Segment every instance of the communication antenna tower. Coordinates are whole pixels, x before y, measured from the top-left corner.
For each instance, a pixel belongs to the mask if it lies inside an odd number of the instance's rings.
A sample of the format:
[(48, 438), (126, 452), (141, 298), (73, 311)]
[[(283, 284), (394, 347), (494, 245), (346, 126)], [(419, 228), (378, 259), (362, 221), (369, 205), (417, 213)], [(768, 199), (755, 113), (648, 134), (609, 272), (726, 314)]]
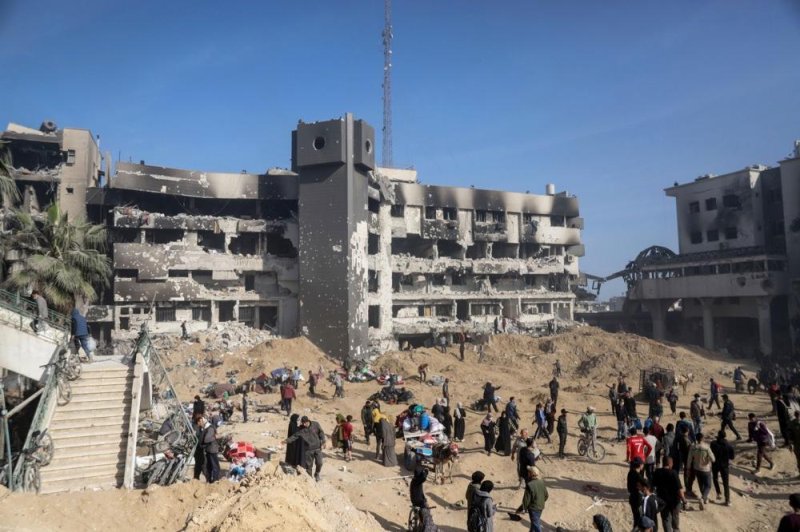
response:
[(391, 0), (384, 0), (385, 16), (385, 25), (382, 33), (384, 49), (383, 103), (383, 133), (382, 156), (382, 166), (388, 168), (393, 167), (392, 138), (392, 117), (391, 94), (392, 45), (393, 33), (391, 18)]

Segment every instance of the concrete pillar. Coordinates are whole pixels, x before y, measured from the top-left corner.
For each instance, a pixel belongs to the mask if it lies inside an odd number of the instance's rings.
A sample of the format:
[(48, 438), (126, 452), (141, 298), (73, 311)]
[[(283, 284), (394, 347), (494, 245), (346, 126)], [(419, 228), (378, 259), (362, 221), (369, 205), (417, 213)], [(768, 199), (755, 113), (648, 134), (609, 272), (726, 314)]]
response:
[(758, 297), (756, 300), (758, 321), (759, 337), (759, 349), (763, 355), (768, 356), (772, 354), (772, 346), (771, 315), (770, 309), (772, 297)]
[(658, 340), (666, 340), (666, 314), (671, 302), (663, 300), (647, 300), (642, 303), (647, 310), (651, 318), (653, 334), (653, 339)]
[(708, 298), (703, 298), (699, 300), (702, 308), (702, 316), (704, 347), (709, 350), (713, 350), (715, 348), (714, 343), (714, 331), (713, 308), (712, 309), (713, 300)]
[(212, 300), (210, 303), (211, 325), (217, 324), (219, 321), (219, 310), (217, 301)]

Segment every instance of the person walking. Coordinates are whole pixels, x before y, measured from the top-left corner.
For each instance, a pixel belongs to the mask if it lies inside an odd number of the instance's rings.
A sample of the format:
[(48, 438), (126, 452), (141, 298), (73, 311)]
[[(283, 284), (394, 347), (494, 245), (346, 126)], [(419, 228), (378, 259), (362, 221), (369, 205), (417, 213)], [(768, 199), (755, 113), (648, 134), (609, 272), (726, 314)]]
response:
[(643, 436), (638, 434), (636, 428), (632, 427), (630, 431), (631, 435), (626, 439), (626, 457), (625, 461), (631, 463), (638, 458), (644, 465), (646, 461), (646, 458), (650, 453), (652, 449), (650, 444)]
[(496, 422), (494, 421), (491, 413), (488, 413), (481, 423), (481, 429), (484, 439), (484, 450), (490, 455), (495, 442), (495, 437)]
[(292, 403), (296, 396), (295, 390), (291, 383), (287, 381), (281, 385), (280, 391), (281, 395), (282, 403), (282, 409), (285, 410), (287, 416), (290, 416), (292, 411)]
[(708, 504), (708, 497), (711, 486), (711, 473), (712, 465), (715, 461), (714, 456), (708, 444), (704, 443), (704, 435), (701, 433), (696, 435), (696, 442), (692, 447), (689, 458), (689, 465), (694, 474), (698, 482), (700, 491), (699, 504), (701, 510), (705, 510), (705, 505)]
[(519, 427), (520, 417), (517, 408), (516, 398), (512, 396), (509, 401), (506, 405), (505, 410), (506, 415), (508, 418), (511, 431), (512, 435), (516, 433)]
[(323, 461), (322, 449), (326, 442), (326, 437), (324, 432), (317, 421), (312, 421), (306, 416), (302, 416), (300, 423), (300, 428), (291, 436), (282, 442), (284, 444), (291, 444), (301, 439), (305, 444), (305, 469), (309, 476), (313, 476), (319, 482)]
[(463, 406), (461, 402), (458, 402), (453, 414), (454, 422), (454, 441), (459, 442), (463, 441), (465, 433), (465, 425), (466, 411)]
[(189, 336), (187, 328), (186, 322), (184, 319), (181, 324), (181, 338), (184, 340), (188, 340)]
[(724, 430), (728, 427), (735, 435), (737, 441), (742, 439), (739, 433), (733, 425), (733, 420), (735, 420), (735, 407), (733, 403), (729, 398), (727, 394), (722, 394), (723, 404), (721, 415), (722, 420), (720, 430)]
[(558, 435), (559, 439), (559, 446), (558, 457), (562, 459), (566, 458), (565, 452), (565, 448), (567, 439), (568, 430), (567, 417), (567, 409), (562, 409), (560, 415), (557, 420), (556, 431)]
[(618, 398), (615, 386), (612, 384), (608, 385), (609, 390), (608, 393), (608, 397), (610, 402), (611, 412), (613, 416), (617, 416), (617, 400)]
[(467, 506), (467, 514), (468, 520), (473, 511), (474, 504), (473, 500), (475, 492), (479, 490), (485, 478), (485, 474), (480, 471), (474, 471), (471, 476), (471, 481), (467, 488), (465, 498)]
[(744, 385), (746, 377), (744, 372), (741, 367), (742, 366), (738, 366), (734, 371), (733, 375), (733, 379), (735, 387), (736, 393), (744, 393)]
[(624, 404), (624, 399), (620, 396), (617, 401), (617, 406), (615, 415), (617, 422), (617, 432), (616, 436), (617, 442), (621, 442), (625, 440), (627, 436), (628, 419)]
[(630, 463), (630, 467), (627, 476), (626, 485), (629, 496), (629, 504), (632, 514), (632, 521), (634, 530), (639, 526), (641, 515), (641, 494), (639, 490), (639, 485), (647, 481), (643, 478), (644, 460), (639, 457), (635, 457)]
[(196, 421), (199, 416), (204, 415), (206, 410), (205, 403), (199, 395), (195, 395), (193, 404), (193, 408), (192, 415), (195, 420)]
[(735, 452), (733, 447), (726, 439), (726, 433), (722, 430), (718, 432), (716, 440), (709, 445), (714, 456), (714, 460), (712, 467), (713, 482), (717, 501), (721, 498), (722, 494), (720, 489), (719, 480), (721, 478), (723, 486), (725, 505), (730, 507), (729, 467), (730, 463), (735, 458)]
[(527, 467), (528, 477), (522, 503), (515, 513), (519, 514), (526, 510), (528, 514), (530, 522), (530, 532), (542, 532), (541, 517), (548, 499), (549, 495), (540, 470), (534, 466)]
[(494, 408), (495, 413), (499, 412), (498, 411), (497, 404), (496, 392), (502, 387), (498, 386), (497, 387), (493, 386), (491, 382), (486, 382), (483, 388), (483, 402), (487, 409), (487, 412), (491, 412), (491, 408)]
[(31, 296), (36, 304), (37, 310), (37, 314), (31, 324), (34, 332), (38, 333), (44, 331), (45, 329), (48, 316), (48, 306), (46, 300), (38, 290), (32, 290)]
[(675, 415), (677, 406), (678, 396), (674, 390), (674, 388), (671, 388), (666, 396), (672, 415)]
[(534, 420), (536, 427), (533, 438), (535, 440), (543, 436), (546, 438), (548, 443), (552, 443), (546, 425), (546, 418), (545, 414), (544, 409), (541, 403), (537, 403)]
[(345, 461), (350, 462), (352, 459), (352, 436), (354, 429), (352, 422), (353, 418), (352, 415), (347, 415), (345, 419), (340, 424), (340, 429), (339, 434), (340, 440), (340, 444), (345, 456)]
[(790, 421), (789, 407), (790, 399), (789, 395), (785, 394), (777, 400), (775, 405), (777, 418), (781, 435), (784, 442), (784, 446), (789, 446), (789, 441), (788, 428)]
[(316, 394), (316, 387), (318, 383), (319, 376), (311, 370), (309, 372), (309, 378), (308, 382), (309, 390), (309, 395), (314, 398)]
[(220, 468), (218, 456), (219, 451), (219, 447), (216, 436), (216, 428), (204, 416), (199, 419), (198, 423), (202, 428), (202, 439), (199, 444), (203, 447), (205, 468), (204, 473), (208, 483), (214, 483), (219, 480), (220, 472)]
[(653, 493), (652, 487), (649, 481), (645, 480), (638, 485), (640, 494), (642, 500), (641, 505), (641, 519), (640, 521), (642, 528), (651, 529), (655, 532), (659, 532), (657, 524), (660, 511), (664, 504), (657, 495)]
[(472, 518), (468, 522), (468, 532), (494, 532), (493, 524), (496, 507), (490, 495), (494, 486), (493, 482), (489, 480), (484, 480), (481, 484), (479, 488), (474, 491), (472, 504), (473, 512)]
[(459, 355), (462, 362), (465, 360), (465, 348), (466, 336), (463, 330), (458, 333)]
[(333, 383), (335, 387), (334, 398), (344, 398), (344, 382), (341, 374), (337, 371), (336, 371), (333, 379)]
[(696, 393), (693, 399), (690, 404), (690, 416), (693, 423), (693, 430), (695, 434), (702, 432), (702, 420), (705, 416), (705, 411), (702, 404), (700, 400), (700, 394)]
[(501, 413), (497, 423), (498, 433), (494, 448), (497, 453), (506, 456), (510, 456), (511, 452), (511, 429), (509, 419), (505, 411)]
[[(293, 467), (305, 467), (305, 442), (301, 438), (286, 445), (285, 462)], [(300, 416), (297, 414), (292, 414), (289, 421), (287, 439), (293, 436), (296, 432), (300, 430), (299, 421)]]
[(660, 450), (661, 445), (657, 438), (651, 433), (652, 427), (645, 427), (643, 430), (644, 438), (651, 450), (645, 455), (645, 475), (649, 483), (652, 483), (653, 475), (655, 471), (657, 454)]
[(800, 411), (795, 411), (793, 420), (788, 424), (788, 432), (790, 444), (790, 449), (794, 454), (798, 471), (800, 474)]
[[(774, 448), (775, 444), (774, 436), (763, 420), (758, 420), (754, 413), (749, 413), (750, 422), (748, 425), (748, 430), (751, 434), (751, 438), (755, 441), (757, 449), (756, 462), (754, 474), (759, 474), (762, 461), (766, 461), (769, 465), (770, 470), (774, 468), (774, 463), (768, 455), (766, 451), (767, 447)], [(754, 425), (751, 429), (750, 425)]]
[(445, 404), (450, 407), (450, 401), (449, 378), (445, 378), (444, 382), (442, 385), (442, 396), (446, 402)]
[(365, 441), (368, 447), (370, 444), (370, 436), (373, 432), (374, 424), (372, 418), (372, 412), (373, 408), (372, 403), (368, 398), (361, 410), (360, 415), (364, 430), (365, 437)]
[(395, 447), (396, 443), (396, 437), (394, 427), (387, 417), (385, 415), (381, 415), (379, 425), (379, 429), (381, 434), (380, 447), (380, 457), (383, 467), (393, 467), (397, 466), (397, 460)]
[(195, 436), (197, 439), (198, 443), (195, 447), (194, 452), (194, 467), (193, 476), (194, 480), (199, 480), (201, 475), (205, 470), (205, 452), (202, 443), (204, 426), (200, 424), (200, 419), (202, 418), (202, 414), (201, 414), (194, 417), (195, 429)]
[(712, 404), (716, 404), (717, 408), (720, 409), (719, 393), (720, 389), (714, 378), (709, 378), (709, 397), (708, 408), (711, 408)]
[(89, 341), (91, 338), (86, 318), (80, 312), (77, 307), (74, 307), (71, 312), (71, 332), (72, 340), (76, 354), (82, 347), (86, 355), (88, 363), (92, 363), (94, 360), (91, 347)]
[(674, 470), (671, 457), (667, 457), (663, 466), (655, 471), (653, 481), (653, 485), (655, 492), (664, 504), (661, 510), (661, 518), (663, 526), (665, 532), (678, 532), (680, 527), (680, 516), (681, 506), (686, 504), (686, 499), (678, 473)]
[(558, 379), (554, 376), (549, 383), (550, 397), (554, 404), (557, 404), (560, 386)]

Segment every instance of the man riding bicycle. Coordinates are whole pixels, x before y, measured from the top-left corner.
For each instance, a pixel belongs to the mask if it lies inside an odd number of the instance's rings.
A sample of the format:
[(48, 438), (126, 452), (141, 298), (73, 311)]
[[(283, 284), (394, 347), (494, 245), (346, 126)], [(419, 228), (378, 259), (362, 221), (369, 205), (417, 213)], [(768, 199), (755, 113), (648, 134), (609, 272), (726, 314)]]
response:
[(589, 406), (584, 414), (582, 414), (578, 422), (578, 426), (582, 433), (587, 435), (589, 438), (591, 447), (594, 451), (595, 447), (597, 426), (597, 419), (594, 407)]

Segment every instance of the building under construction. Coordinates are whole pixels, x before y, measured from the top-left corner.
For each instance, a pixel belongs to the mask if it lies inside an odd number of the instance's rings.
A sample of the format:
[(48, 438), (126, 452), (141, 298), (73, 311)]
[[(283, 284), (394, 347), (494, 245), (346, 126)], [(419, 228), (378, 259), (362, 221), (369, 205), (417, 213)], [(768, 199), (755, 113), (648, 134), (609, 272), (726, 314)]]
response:
[(273, 169), (261, 174), (204, 172), (119, 162), (114, 169), (108, 154), (102, 154), (90, 131), (58, 128), (47, 122), (38, 130), (11, 124), (2, 136), (11, 155), (13, 176), (22, 194), (21, 208), (35, 212), (56, 201), (72, 219), (85, 218), (108, 227), (114, 275), (111, 286), (88, 311), (98, 340), (110, 341), (115, 331), (137, 329), (144, 321), (155, 332), (178, 332), (183, 322), (191, 332), (219, 322), (238, 321), (285, 336), (304, 334), (328, 353), (342, 359), (360, 359), (374, 349), (424, 344), (442, 335), (450, 339), (454, 333), (489, 333), (497, 320), (526, 330), (572, 318), (583, 224), (576, 198), (549, 185), (542, 195), (418, 184), (415, 171), (378, 168), (375, 163), (373, 127), (348, 115), (338, 120), (299, 124), (291, 136), (292, 170)]

